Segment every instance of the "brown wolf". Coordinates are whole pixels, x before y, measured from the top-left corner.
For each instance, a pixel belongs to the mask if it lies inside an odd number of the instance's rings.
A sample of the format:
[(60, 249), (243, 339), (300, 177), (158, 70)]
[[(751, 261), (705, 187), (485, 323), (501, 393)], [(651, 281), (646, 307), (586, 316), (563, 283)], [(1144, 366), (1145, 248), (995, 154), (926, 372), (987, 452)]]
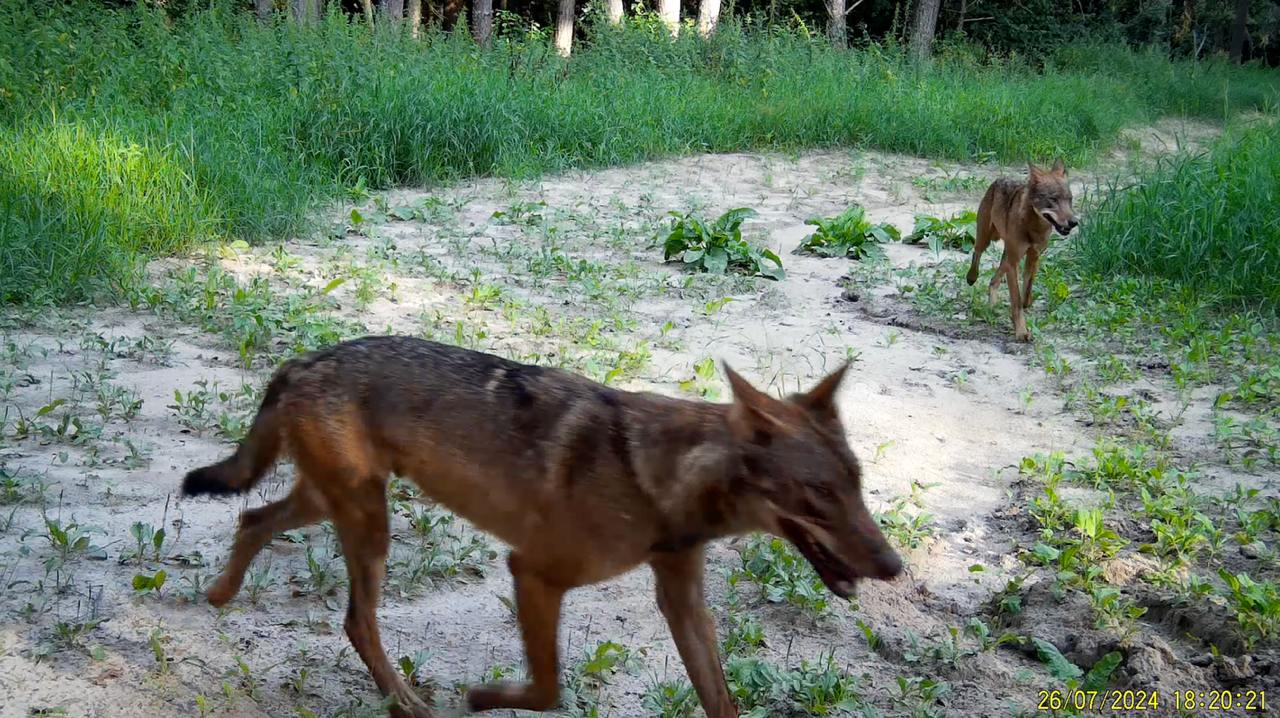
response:
[[(1004, 250), (1001, 262), (989, 285), (989, 301), (995, 304), (996, 289), (1002, 278), (1008, 282), (1012, 321), (1016, 339), (1029, 342), (1030, 338), (1023, 315), (1023, 309), (1031, 307), (1032, 285), (1042, 253), (1047, 249), (1051, 229), (1065, 238), (1078, 224), (1063, 162), (1059, 158), (1048, 173), (1028, 162), (1028, 177), (1025, 182), (1007, 178), (997, 179), (988, 189), (979, 206), (977, 221), (977, 234), (967, 281), (972, 286), (977, 280), (981, 256), (991, 241), (1004, 240)], [(1018, 268), (1024, 255), (1026, 259), (1024, 287), (1019, 291)]]
[(243, 513), (226, 568), (207, 594), (212, 605), (223, 606), (237, 593), (251, 560), (277, 533), (330, 518), (339, 536), (351, 581), (345, 630), (383, 694), (393, 697), (392, 715), (421, 718), (435, 713), (400, 680), (381, 644), (376, 616), (389, 542), (386, 488), (391, 473), (412, 480), (426, 495), (512, 546), (509, 562), (531, 683), (491, 683), (469, 690), (470, 709), (551, 709), (559, 702), (557, 634), (562, 597), (570, 589), (615, 577), (644, 562), (652, 566), (658, 602), (707, 717), (737, 717), (723, 677), (714, 628), (703, 597), (704, 546), (718, 537), (760, 530), (783, 536), (796, 546), (835, 595), (850, 596), (859, 578), (891, 579), (903, 567), (862, 501), (860, 467), (847, 442), (833, 399), (848, 366), (831, 374), (809, 392), (775, 400), (725, 366), (734, 397), (731, 404), (714, 404), (615, 390), (573, 374), (407, 337), (366, 337), (287, 361), (272, 378), (247, 438), (230, 458), (187, 474), (181, 488), (185, 495), (245, 493), (287, 448), (297, 467), (297, 480), (288, 498)]

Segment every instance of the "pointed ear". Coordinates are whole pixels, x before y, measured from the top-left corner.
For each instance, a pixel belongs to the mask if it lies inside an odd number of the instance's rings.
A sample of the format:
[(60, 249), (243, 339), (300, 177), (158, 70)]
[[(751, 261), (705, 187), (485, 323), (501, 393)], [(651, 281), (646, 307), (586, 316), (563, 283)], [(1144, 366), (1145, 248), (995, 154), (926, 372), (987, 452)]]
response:
[(1029, 161), (1027, 163), (1029, 179), (1034, 182), (1044, 176), (1045, 172), (1033, 163)]
[(1061, 178), (1066, 177), (1065, 164), (1061, 158), (1057, 158), (1051, 170), (1051, 173)]
[(754, 437), (758, 432), (781, 428), (785, 425), (779, 416), (777, 401), (757, 389), (724, 362), (723, 367), (733, 394), (733, 405), (730, 412), (730, 424), (734, 432), (742, 437)]
[(838, 369), (826, 377), (807, 393), (796, 396), (793, 400), (806, 409), (828, 419), (837, 418), (835, 398), (850, 365), (847, 361)]

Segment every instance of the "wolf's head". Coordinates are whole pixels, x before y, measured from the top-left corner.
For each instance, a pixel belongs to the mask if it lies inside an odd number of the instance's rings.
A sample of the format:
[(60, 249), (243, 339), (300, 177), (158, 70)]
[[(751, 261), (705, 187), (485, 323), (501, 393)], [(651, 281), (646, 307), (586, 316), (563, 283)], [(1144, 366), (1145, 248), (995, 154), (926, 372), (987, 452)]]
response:
[(1028, 163), (1028, 176), (1029, 198), (1032, 205), (1037, 214), (1045, 219), (1060, 236), (1066, 237), (1078, 224), (1078, 218), (1074, 211), (1072, 203), (1072, 194), (1067, 182), (1065, 167), (1061, 159), (1057, 159), (1050, 171), (1044, 171), (1032, 163)]
[(758, 525), (793, 542), (833, 593), (846, 598), (852, 595), (858, 578), (891, 579), (901, 572), (902, 562), (886, 540), (863, 501), (860, 466), (848, 444), (834, 399), (848, 365), (825, 378), (811, 391), (779, 400), (758, 391), (726, 364), (725, 369), (735, 397), (728, 420), (740, 453), (743, 488), (758, 500)]

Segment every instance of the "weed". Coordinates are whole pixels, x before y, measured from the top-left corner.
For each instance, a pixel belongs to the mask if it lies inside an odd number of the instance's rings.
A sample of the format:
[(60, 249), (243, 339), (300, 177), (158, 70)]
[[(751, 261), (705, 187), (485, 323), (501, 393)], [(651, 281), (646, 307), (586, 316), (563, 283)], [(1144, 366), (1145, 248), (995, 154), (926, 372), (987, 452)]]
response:
[(810, 218), (804, 223), (818, 228), (802, 241), (796, 251), (816, 254), (823, 257), (843, 257), (856, 260), (883, 254), (876, 245), (899, 240), (901, 236), (896, 227), (889, 223), (872, 224), (866, 217), (863, 207), (854, 205), (835, 217), (829, 218)]
[(758, 657), (730, 657), (724, 667), (730, 694), (738, 705), (744, 707), (743, 718), (766, 718), (773, 715), (798, 715), (817, 716), (852, 712), (863, 708), (863, 700), (857, 689), (856, 680), (845, 671), (836, 666), (832, 655), (826, 654), (816, 662), (802, 661), (797, 669), (783, 669)]
[(899, 676), (896, 680), (897, 693), (891, 695), (891, 701), (912, 718), (940, 718), (944, 713), (939, 705), (942, 698), (949, 694), (951, 689), (949, 683), (917, 677), (906, 678)]
[(741, 234), (741, 224), (757, 213), (749, 208), (730, 209), (714, 221), (709, 223), (691, 213), (670, 212), (672, 218), (663, 243), (664, 260), (669, 261), (678, 260), (701, 271), (719, 275), (733, 268), (754, 276), (761, 276), (778, 281), (785, 277), (781, 259), (771, 250), (758, 248), (745, 241)]
[(717, 374), (715, 362), (711, 357), (705, 357), (695, 363), (693, 367), (694, 374), (692, 378), (679, 382), (679, 389), (713, 401), (717, 400), (721, 394), (721, 389)]
[(772, 536), (757, 534), (748, 539), (746, 545), (740, 552), (742, 564), (739, 573), (758, 585), (767, 601), (775, 603), (786, 602), (818, 615), (825, 613), (829, 607), (830, 594), (811, 566), (784, 540)]
[(134, 541), (134, 545), (130, 553), (121, 555), (121, 562), (132, 561), (139, 564), (144, 560), (149, 550), (153, 561), (160, 561), (162, 557), (164, 544), (166, 539), (166, 533), (163, 527), (158, 529), (147, 523), (139, 521), (130, 525), (130, 535)]
[(153, 594), (156, 596), (161, 596), (161, 591), (166, 582), (167, 578), (166, 572), (162, 570), (158, 570), (153, 574), (140, 573), (135, 575), (132, 580), (132, 587), (135, 593), (140, 596)]
[(656, 681), (649, 685), (641, 699), (641, 706), (656, 718), (691, 718), (699, 706), (698, 698), (692, 686), (686, 679)]
[(1275, 636), (1280, 627), (1280, 591), (1272, 581), (1256, 581), (1245, 573), (1234, 573), (1222, 567), (1218, 573), (1225, 586), (1218, 594), (1218, 598), (1231, 611), (1239, 626), (1247, 648), (1251, 648), (1258, 642)]
[[(928, 512), (919, 509), (919, 502), (912, 497), (898, 497), (886, 510), (872, 514), (884, 533), (904, 548), (913, 549), (920, 547), (935, 531), (935, 517)], [(908, 508), (909, 502), (917, 505), (916, 509)]]
[(972, 249), (976, 240), (976, 229), (977, 217), (975, 212), (967, 210), (958, 213), (947, 219), (923, 214), (916, 214), (913, 231), (902, 240), (910, 244), (926, 243), (932, 251), (937, 252), (944, 247), (968, 252)]

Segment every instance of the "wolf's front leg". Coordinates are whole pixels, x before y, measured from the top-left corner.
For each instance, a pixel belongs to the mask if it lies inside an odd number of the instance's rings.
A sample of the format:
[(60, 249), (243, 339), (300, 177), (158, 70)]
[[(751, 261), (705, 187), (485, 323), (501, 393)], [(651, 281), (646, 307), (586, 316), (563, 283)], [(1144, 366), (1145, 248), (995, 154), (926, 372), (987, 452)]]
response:
[(665, 555), (651, 561), (656, 580), (657, 603), (667, 622), (687, 672), (708, 718), (738, 718), (739, 714), (729, 695), (720, 660), (714, 623), (706, 607), (703, 589), (703, 568), (705, 559), (702, 547), (692, 550)]
[(503, 708), (543, 711), (555, 708), (559, 701), (559, 670), (557, 648), (557, 636), (560, 611), (565, 589), (548, 582), (525, 564), (518, 553), (513, 552), (508, 561), (515, 588), (517, 616), (523, 637), (531, 683), (500, 682), (482, 685), (468, 691), (467, 700), (472, 712)]

